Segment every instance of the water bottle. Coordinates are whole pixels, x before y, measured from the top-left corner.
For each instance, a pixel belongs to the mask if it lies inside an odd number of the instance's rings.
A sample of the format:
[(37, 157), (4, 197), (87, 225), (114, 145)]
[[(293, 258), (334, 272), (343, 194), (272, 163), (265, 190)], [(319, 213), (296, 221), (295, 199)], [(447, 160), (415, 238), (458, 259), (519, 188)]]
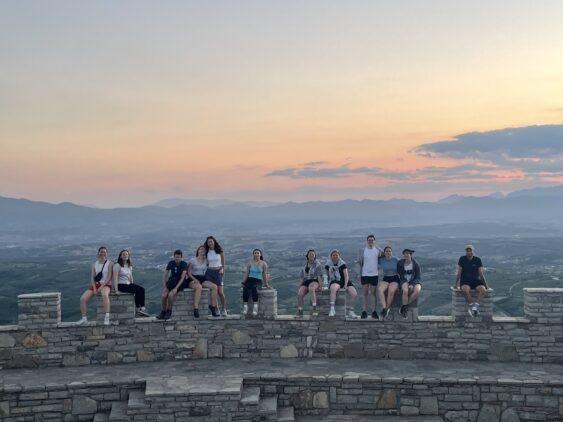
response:
[(327, 274), (323, 274), (323, 284), (322, 288), (323, 290), (327, 290), (328, 288), (328, 278)]

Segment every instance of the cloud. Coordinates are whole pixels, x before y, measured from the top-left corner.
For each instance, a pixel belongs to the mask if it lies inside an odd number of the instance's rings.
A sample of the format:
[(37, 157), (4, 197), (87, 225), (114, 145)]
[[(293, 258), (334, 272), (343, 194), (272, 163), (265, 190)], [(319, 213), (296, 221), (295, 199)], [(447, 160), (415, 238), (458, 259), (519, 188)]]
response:
[(347, 164), (336, 167), (320, 167), (328, 162), (320, 161), (322, 162), (306, 163), (301, 168), (288, 168), (273, 170), (265, 176), (283, 176), (297, 179), (314, 178), (341, 178), (348, 177), (359, 174), (374, 176), (388, 177), (392, 175), (397, 178), (406, 177), (407, 173), (387, 171), (377, 167), (368, 167), (364, 166), (360, 167), (352, 167)]

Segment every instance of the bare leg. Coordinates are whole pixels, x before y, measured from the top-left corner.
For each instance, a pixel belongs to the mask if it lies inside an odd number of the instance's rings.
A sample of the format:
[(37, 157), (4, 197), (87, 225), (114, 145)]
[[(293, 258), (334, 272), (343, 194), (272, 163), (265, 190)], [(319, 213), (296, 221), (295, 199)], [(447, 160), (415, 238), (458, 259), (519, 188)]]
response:
[(486, 288), (484, 286), (480, 285), (476, 287), (477, 296), (476, 301), (479, 305), (480, 304), (486, 292)]
[(217, 292), (223, 309), (226, 309), (226, 300), (224, 292), (224, 286), (220, 285), (222, 286), (217, 286)]
[(377, 286), (375, 285), (370, 285), (369, 288), (370, 295), (374, 296), (373, 297), (373, 306), (372, 311), (376, 311), (377, 300), (377, 296), (376, 294), (377, 290)]
[(316, 294), (317, 290), (319, 287), (319, 283), (317, 282), (311, 282), (308, 289), (310, 294), (311, 294), (311, 298), (312, 304), (316, 305)]
[(349, 307), (353, 310), (357, 298), (357, 294), (358, 295), (356, 290), (355, 287), (352, 286), (347, 288), (347, 292), (350, 298), (351, 306)]
[(387, 293), (387, 307), (391, 307), (394, 301), (395, 295), (396, 292), (399, 286), (399, 284), (395, 282), (391, 283), (390, 284)]
[(333, 283), (330, 287), (330, 303), (335, 305), (337, 292), (340, 288), (339, 284), (335, 283)]
[(467, 303), (470, 304), (472, 303), (472, 299), (471, 295), (470, 286), (468, 285), (462, 285), (461, 288), (465, 296)]
[(208, 281), (205, 281), (202, 283), (203, 287), (211, 289), (210, 290), (210, 296), (211, 306), (216, 307), (217, 305), (217, 285), (213, 283)]
[(389, 282), (382, 281), (378, 283), (377, 290), (377, 294), (379, 298), (380, 303), (383, 308), (385, 308), (389, 307), (385, 299), (385, 293), (389, 286)]
[(110, 303), (109, 294), (111, 290), (108, 286), (102, 288), (101, 294), (102, 296), (103, 306), (105, 313), (109, 313), (110, 311)]
[(409, 288), (409, 284), (407, 283), (403, 283), (401, 287), (402, 291), (402, 304), (403, 306), (408, 304)]
[(198, 282), (193, 282), (192, 281), (191, 286), (194, 290), (194, 309), (198, 309), (202, 293), (202, 287), (200, 283)]
[(303, 308), (304, 297), (308, 291), (308, 288), (302, 285), (298, 288), (297, 299), (297, 307), (301, 309)]
[(94, 293), (91, 290), (87, 289), (83, 294), (80, 299), (80, 307), (81, 315), (82, 317), (86, 317), (87, 313), (87, 303)]
[(169, 291), (167, 287), (165, 287), (162, 293), (161, 300), (161, 309), (163, 310), (167, 310), (168, 308), (168, 296), (170, 291)]
[(178, 292), (174, 293), (174, 290), (170, 290), (168, 294), (167, 301), (167, 308), (165, 309), (172, 310), (173, 307), (176, 299), (176, 296)]
[(367, 311), (369, 303), (369, 288), (370, 288), (369, 284), (365, 284), (363, 287), (363, 311)]
[(416, 284), (412, 289), (411, 293), (408, 300), (408, 304), (410, 304), (416, 300), (419, 296), (421, 291), (421, 284)]

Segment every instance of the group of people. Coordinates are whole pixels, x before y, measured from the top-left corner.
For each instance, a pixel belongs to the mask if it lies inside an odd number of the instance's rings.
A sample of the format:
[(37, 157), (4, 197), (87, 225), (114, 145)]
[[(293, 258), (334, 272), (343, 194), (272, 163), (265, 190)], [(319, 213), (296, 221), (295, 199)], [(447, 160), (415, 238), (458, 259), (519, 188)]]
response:
[[(401, 299), (400, 314), (407, 319), (409, 306), (419, 297), (422, 287), (421, 267), (413, 257), (414, 249), (406, 248), (402, 251), (403, 259), (394, 258), (392, 246), (378, 247), (375, 236), (370, 234), (366, 240), (366, 246), (358, 252), (358, 278), (363, 290), (363, 305), (360, 319), (368, 318), (370, 309), (372, 319), (380, 319), (377, 309), (377, 298), (381, 304), (381, 320), (387, 319), (397, 291), (401, 288)], [(214, 317), (227, 316), (226, 300), (224, 290), (225, 257), (224, 250), (213, 236), (208, 236), (203, 244), (197, 248), (195, 255), (186, 262), (180, 249), (174, 251), (173, 258), (166, 266), (163, 276), (163, 290), (161, 298), (161, 310), (156, 319), (170, 320), (177, 294), (185, 288), (194, 290), (193, 315), (198, 318), (202, 288), (208, 288), (210, 292), (209, 310)], [(337, 249), (331, 250), (324, 267), (318, 259), (315, 250), (309, 249), (305, 255), (306, 261), (299, 274), (297, 290), (297, 317), (303, 316), (305, 294), (310, 294), (312, 313), (317, 314), (317, 293), (326, 288), (330, 290), (330, 305), (329, 316), (336, 316), (335, 304), (338, 290), (344, 289), (349, 297), (348, 318), (357, 319), (354, 308), (358, 293), (350, 278), (348, 267)], [(134, 282), (132, 263), (128, 249), (121, 251), (115, 264), (108, 260), (108, 252), (106, 246), (100, 246), (96, 260), (91, 267), (91, 284), (80, 298), (81, 318), (77, 324), (87, 323), (87, 302), (94, 295), (101, 294), (105, 313), (104, 324), (110, 325), (110, 291), (132, 293), (135, 299), (136, 317), (150, 317), (145, 308), (145, 289)], [(474, 247), (468, 244), (465, 249), (466, 254), (459, 258), (454, 288), (461, 288), (467, 301), (469, 315), (475, 318), (479, 313), (479, 307), (488, 286), (484, 276), (482, 262), (474, 253)], [(251, 311), (254, 316), (258, 315), (258, 288), (269, 288), (268, 266), (260, 249), (254, 249), (251, 258), (244, 267), (241, 285), (243, 293), (243, 315), (249, 312), (248, 302), (252, 297), (253, 306)], [(472, 298), (471, 289), (477, 292), (475, 302)]]

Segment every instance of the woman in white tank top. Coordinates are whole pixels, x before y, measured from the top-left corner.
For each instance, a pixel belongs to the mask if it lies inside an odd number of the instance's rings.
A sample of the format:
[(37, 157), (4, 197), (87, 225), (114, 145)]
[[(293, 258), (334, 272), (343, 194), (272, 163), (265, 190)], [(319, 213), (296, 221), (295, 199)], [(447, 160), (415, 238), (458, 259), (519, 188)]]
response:
[(82, 295), (80, 299), (80, 303), (81, 319), (76, 323), (81, 325), (87, 323), (87, 303), (91, 297), (101, 292), (105, 314), (104, 324), (109, 326), (109, 319), (110, 305), (109, 294), (111, 290), (112, 262), (107, 259), (108, 252), (106, 246), (102, 246), (98, 248), (97, 259), (91, 266), (91, 285)]
[(205, 274), (205, 280), (217, 285), (217, 292), (222, 305), (222, 310), (221, 315), (225, 317), (227, 316), (226, 301), (224, 291), (223, 279), (225, 268), (225, 258), (223, 249), (213, 236), (208, 236), (203, 246), (205, 247), (208, 268)]

